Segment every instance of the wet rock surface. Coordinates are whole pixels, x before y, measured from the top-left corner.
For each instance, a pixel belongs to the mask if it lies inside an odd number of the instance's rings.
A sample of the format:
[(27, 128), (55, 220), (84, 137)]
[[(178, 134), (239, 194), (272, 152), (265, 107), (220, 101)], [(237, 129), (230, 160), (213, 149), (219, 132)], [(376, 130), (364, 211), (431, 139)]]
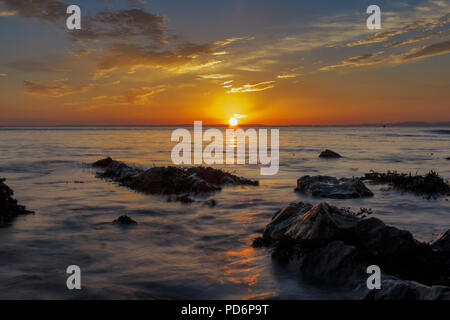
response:
[(193, 202), (189, 195), (195, 194), (208, 193), (221, 190), (221, 186), (228, 185), (258, 185), (258, 181), (247, 179), (216, 169), (208, 167), (193, 167), (187, 168), (171, 167), (154, 167), (147, 170), (132, 167), (122, 162), (116, 161), (110, 158), (106, 158), (93, 163), (93, 167), (102, 169), (102, 171), (97, 173), (98, 177), (111, 180), (136, 191), (148, 194), (179, 195), (179, 197), (173, 197), (168, 200), (173, 201), (177, 201), (185, 203)]
[[(366, 268), (371, 265), (378, 265), (384, 274), (399, 281), (406, 280), (418, 282), (421, 287), (431, 287), (442, 286), (447, 291), (450, 284), (450, 252), (443, 250), (436, 250), (431, 245), (417, 241), (409, 232), (385, 225), (382, 221), (376, 218), (363, 219), (347, 210), (339, 209), (326, 203), (321, 203), (314, 205), (300, 202), (296, 204), (291, 204), (276, 213), (272, 220), (266, 227), (261, 237), (257, 238), (253, 243), (254, 247), (270, 247), (272, 251), (272, 258), (282, 263), (296, 263), (303, 277), (316, 283), (356, 288), (364, 284), (367, 279)], [(436, 297), (431, 293), (416, 293), (418, 297)], [(419, 290), (419, 288), (408, 284), (405, 290)], [(383, 295), (380, 292), (376, 299), (382, 299)], [(386, 290), (391, 290), (386, 286)], [(405, 297), (410, 295), (405, 293)]]
[(132, 219), (129, 217), (125, 215), (124, 215), (122, 216), (121, 216), (117, 219), (113, 221), (113, 224), (120, 225), (137, 225), (137, 222)]
[(446, 286), (426, 286), (417, 282), (394, 279), (391, 279), (382, 281), (380, 290), (371, 290), (364, 296), (363, 300), (450, 300), (450, 288)]
[(0, 227), (4, 227), (10, 225), (13, 220), (19, 215), (30, 214), (35, 213), (26, 209), (25, 206), (19, 205), (16, 199), (13, 198), (14, 193), (12, 189), (11, 189), (4, 183), (6, 179), (0, 178)]
[(321, 152), (319, 156), (321, 158), (331, 158), (338, 159), (336, 158), (341, 158), (343, 157), (339, 154), (331, 150), (327, 149), (326, 150)]
[(381, 173), (372, 171), (366, 174), (360, 179), (366, 181), (370, 180), (374, 183), (381, 184), (388, 184), (395, 188), (400, 190), (414, 193), (418, 195), (433, 197), (444, 195), (450, 195), (450, 184), (435, 172), (431, 171), (425, 175), (415, 175), (403, 173), (399, 173), (395, 171), (389, 171), (386, 173)]
[(374, 196), (373, 194), (360, 179), (354, 178), (344, 178), (338, 179), (334, 177), (326, 176), (303, 176), (297, 180), (297, 187), (295, 191), (311, 195), (315, 197), (341, 199), (358, 198)]

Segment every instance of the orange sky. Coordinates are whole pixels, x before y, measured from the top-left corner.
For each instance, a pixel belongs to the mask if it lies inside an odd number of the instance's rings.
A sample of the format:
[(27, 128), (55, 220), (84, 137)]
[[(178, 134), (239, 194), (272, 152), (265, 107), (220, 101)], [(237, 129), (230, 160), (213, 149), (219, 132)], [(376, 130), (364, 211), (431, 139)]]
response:
[(46, 2), (36, 2), (35, 7), (25, 10), (20, 1), (0, 0), (0, 37), (2, 44), (0, 71), (0, 125), (106, 125), (187, 124), (199, 119), (208, 124), (226, 124), (233, 114), (244, 114), (241, 123), (285, 125), (384, 123), (411, 121), (439, 122), (450, 121), (449, 67), (450, 63), (449, 3), (444, 1), (413, 1), (410, 5), (391, 4), (383, 8), (383, 29), (378, 32), (367, 30), (365, 8), (350, 1), (342, 8), (332, 6), (326, 10), (309, 3), (286, 1), (286, 9), (276, 8), (270, 1), (262, 1), (257, 11), (247, 0), (231, 4), (224, 2), (208, 5), (202, 1), (187, 8), (180, 1), (178, 7), (157, 0), (151, 4), (133, 5), (126, 1), (119, 5), (108, 2), (82, 2), (84, 29), (78, 32), (64, 29), (66, 15), (59, 0), (52, 0), (53, 6), (46, 8)]

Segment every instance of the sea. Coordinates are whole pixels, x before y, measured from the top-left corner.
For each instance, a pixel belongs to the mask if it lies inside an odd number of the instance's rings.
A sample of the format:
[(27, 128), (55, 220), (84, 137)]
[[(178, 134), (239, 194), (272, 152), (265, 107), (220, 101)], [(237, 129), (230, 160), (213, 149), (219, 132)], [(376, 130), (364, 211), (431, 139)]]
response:
[[(18, 217), (10, 227), (0, 229), (0, 299), (313, 299), (358, 299), (357, 294), (352, 289), (332, 288), (313, 283), (301, 275), (294, 264), (281, 265), (271, 258), (270, 249), (252, 247), (252, 240), (261, 233), (276, 211), (293, 202), (327, 203), (357, 211), (361, 208), (371, 208), (374, 216), (393, 226), (410, 231), (417, 240), (428, 242), (450, 228), (450, 202), (447, 196), (431, 199), (366, 182), (375, 195), (369, 198), (348, 200), (319, 199), (294, 192), (296, 180), (303, 175), (328, 175), (338, 177), (359, 177), (372, 170), (383, 172), (390, 170), (423, 175), (433, 169), (447, 180), (450, 176), (450, 128), (422, 127), (279, 127), (280, 162), (278, 175), (261, 176), (259, 165), (222, 165), (218, 167), (243, 177), (260, 180), (260, 186), (226, 186), (222, 191), (203, 196), (201, 200), (216, 199), (216, 207), (205, 206), (202, 202), (188, 204), (168, 202), (167, 197), (141, 194), (111, 182), (96, 178), (96, 171), (90, 164), (107, 156), (142, 168), (173, 165), (170, 152), (176, 143), (170, 140), (175, 127), (0, 127), (0, 175), (15, 192), (15, 198), (35, 214)], [(66, 269), (73, 264), (81, 268), (81, 290), (68, 290)], [(121, 215), (127, 215), (139, 223), (135, 226), (123, 227), (110, 223)], [(344, 158), (325, 160), (317, 156), (325, 149), (331, 149), (341, 154)]]

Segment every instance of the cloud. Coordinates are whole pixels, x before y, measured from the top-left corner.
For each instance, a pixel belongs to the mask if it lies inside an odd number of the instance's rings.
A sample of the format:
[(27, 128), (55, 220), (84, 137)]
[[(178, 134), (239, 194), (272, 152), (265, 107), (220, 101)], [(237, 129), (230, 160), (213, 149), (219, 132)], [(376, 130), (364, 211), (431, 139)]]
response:
[(31, 18), (36, 18), (50, 21), (54, 22), (66, 16), (67, 4), (57, 0), (41, 0), (37, 1), (29, 0), (0, 0), (0, 4), (1, 4), (9, 10), (9, 12), (14, 12), (19, 15), (24, 17)]
[(385, 52), (381, 51), (379, 52), (366, 54), (348, 58), (337, 64), (333, 65), (327, 66), (320, 68), (321, 71), (329, 71), (338, 68), (346, 67), (350, 67), (369, 66), (385, 62), (389, 60), (389, 56), (379, 56)]
[(389, 64), (400, 64), (414, 61), (445, 54), (450, 53), (450, 40), (438, 43), (429, 45), (418, 48), (414, 48), (401, 53), (395, 53), (387, 55), (383, 55), (383, 51), (352, 57), (345, 60), (335, 65), (326, 66), (319, 69), (322, 71), (329, 71), (337, 68), (350, 67), (357, 67), (370, 66), (384, 63)]
[(199, 78), (203, 79), (214, 80), (219, 80), (229, 78), (233, 76), (232, 74), (205, 74), (203, 75), (199, 75)]
[(85, 17), (82, 30), (75, 30), (69, 34), (74, 40), (85, 39), (128, 39), (131, 37), (143, 37), (151, 39), (156, 42), (161, 43), (165, 41), (165, 31), (164, 26), (169, 21), (167, 17), (157, 14), (150, 13), (138, 8), (124, 10), (105, 10), (98, 13), (92, 17), (89, 16)]
[(274, 81), (264, 81), (266, 82), (262, 82), (251, 84), (247, 84), (240, 87), (231, 88), (227, 93), (244, 93), (255, 92), (264, 91), (275, 87), (274, 83), (276, 82)]
[(280, 79), (289, 79), (296, 78), (301, 75), (299, 74), (280, 74), (282, 75), (278, 75), (277, 78)]
[(439, 35), (437, 34), (439, 33), (431, 33), (429, 34), (421, 35), (405, 39), (390, 43), (387, 44), (383, 47), (388, 48), (397, 47), (403, 45), (414, 43), (418, 42), (432, 39)]
[[(141, 46), (134, 44), (128, 44), (118, 43), (110, 46), (108, 50), (108, 54), (102, 57), (99, 61), (95, 72), (93, 78), (96, 79), (121, 68), (128, 68), (132, 73), (141, 68), (161, 68), (176, 73), (183, 73), (201, 70), (213, 66), (223, 61), (214, 59), (212, 55), (217, 49), (243, 39), (244, 38), (231, 38), (223, 41), (218, 41), (202, 44), (189, 43), (185, 42), (179, 44), (173, 49), (162, 50), (155, 46)], [(208, 56), (210, 58), (198, 59), (203, 56)]]
[(426, 58), (439, 55), (450, 53), (450, 41), (444, 41), (446, 42), (442, 42), (425, 46), (419, 49), (414, 50), (414, 52), (404, 55), (400, 60), (404, 62), (407, 61), (417, 60)]
[(125, 91), (119, 95), (113, 96), (97, 96), (92, 99), (96, 101), (110, 104), (113, 103), (119, 105), (142, 105), (148, 102), (150, 97), (159, 93), (166, 91), (166, 86), (162, 85), (155, 87), (138, 87), (129, 89)]
[(348, 43), (347, 46), (351, 47), (384, 42), (385, 41), (392, 37), (413, 31), (426, 30), (430, 30), (434, 29), (439, 26), (443, 26), (450, 21), (450, 14), (447, 14), (438, 18), (430, 19), (426, 21), (417, 21), (404, 27), (384, 32), (378, 32), (373, 36), (365, 40), (361, 40), (354, 42)]
[(31, 95), (48, 97), (52, 97), (56, 98), (76, 93), (82, 93), (94, 87), (94, 86), (90, 84), (86, 85), (74, 86), (67, 85), (64, 80), (54, 80), (49, 84), (42, 84), (29, 80), (25, 80), (24, 83), (25, 89), (25, 93)]

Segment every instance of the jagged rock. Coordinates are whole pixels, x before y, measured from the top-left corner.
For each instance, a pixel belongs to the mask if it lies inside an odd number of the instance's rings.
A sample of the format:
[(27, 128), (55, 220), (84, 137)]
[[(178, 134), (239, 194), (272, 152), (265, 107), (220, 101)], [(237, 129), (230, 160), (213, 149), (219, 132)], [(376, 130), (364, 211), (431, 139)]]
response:
[(374, 196), (373, 194), (360, 179), (354, 178), (344, 178), (338, 179), (334, 177), (326, 176), (303, 176), (297, 180), (297, 187), (295, 191), (311, 195), (315, 197), (329, 198), (340, 199), (357, 198)]
[(372, 171), (366, 174), (360, 179), (364, 181), (369, 180), (374, 183), (383, 184), (388, 184), (400, 190), (405, 191), (412, 192), (418, 195), (424, 195), (429, 197), (443, 195), (450, 195), (450, 184), (435, 172), (431, 171), (425, 175), (415, 175), (403, 173), (398, 173), (395, 171), (389, 171), (386, 173), (380, 173)]
[(311, 209), (312, 205), (305, 203), (302, 202), (298, 203), (292, 203), (275, 214), (272, 219), (272, 222), (267, 225), (263, 233), (263, 238), (274, 240), (278, 240), (285, 235), (285, 232), (294, 225), (297, 220), (305, 213)]
[(434, 249), (450, 251), (450, 229), (444, 233), (438, 236), (431, 244)]
[[(221, 189), (220, 187), (226, 184), (241, 185), (258, 185), (258, 181), (243, 178), (217, 169), (200, 167), (187, 168), (169, 167), (155, 167), (145, 170), (131, 167), (122, 162), (117, 161), (107, 158), (98, 161), (93, 164), (94, 167), (103, 169), (103, 171), (98, 173), (98, 177), (109, 179), (137, 191), (149, 194), (166, 194), (164, 195), (207, 193), (217, 191)], [(188, 198), (180, 198), (181, 201)]]
[(336, 285), (342, 285), (352, 287), (360, 286), (368, 278), (364, 270), (370, 265), (379, 265), (382, 272), (398, 278), (417, 281), (426, 285), (450, 285), (450, 252), (433, 250), (431, 245), (417, 241), (409, 232), (385, 225), (381, 220), (374, 218), (363, 219), (346, 209), (339, 209), (322, 202), (314, 206), (301, 202), (297, 204), (292, 204), (277, 212), (265, 229), (262, 236), (254, 240), (253, 247), (267, 246), (273, 248), (272, 257), (282, 263), (293, 261), (299, 264), (300, 273), (309, 279)]
[(363, 299), (368, 300), (450, 300), (450, 288), (445, 286), (426, 286), (417, 282), (392, 279), (381, 281), (381, 288), (377, 290), (371, 290), (365, 295)]
[(18, 204), (17, 200), (13, 198), (14, 193), (12, 189), (11, 189), (4, 183), (6, 179), (0, 178), (0, 228), (9, 225), (18, 215), (29, 214), (35, 213), (34, 212), (26, 210), (25, 206), (19, 205)]
[(121, 216), (117, 219), (113, 221), (113, 224), (124, 225), (135, 225), (138, 223), (129, 217), (125, 215), (124, 215), (122, 216)]
[(331, 150), (327, 149), (326, 150), (321, 152), (319, 156), (321, 158), (341, 158), (343, 157), (339, 154)]

